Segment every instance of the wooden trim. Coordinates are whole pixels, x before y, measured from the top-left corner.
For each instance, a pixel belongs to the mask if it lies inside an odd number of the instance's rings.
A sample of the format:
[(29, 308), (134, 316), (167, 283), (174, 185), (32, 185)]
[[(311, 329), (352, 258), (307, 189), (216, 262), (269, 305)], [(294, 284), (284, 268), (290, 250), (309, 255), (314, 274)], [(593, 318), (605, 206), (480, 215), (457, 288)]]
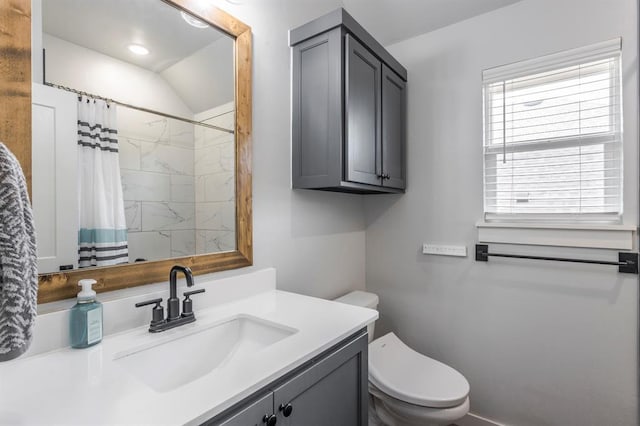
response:
[(253, 257), (252, 226), (252, 94), (251, 90), (252, 84), (252, 38), (250, 29), (247, 29), (236, 38), (236, 110), (236, 201), (236, 218), (237, 248), (252, 265)]
[(28, 186), (29, 194), (31, 194), (31, 78), (31, 0), (3, 0), (0, 5), (0, 139), (14, 154), (21, 164)]
[[(213, 6), (207, 6), (205, 10), (198, 10), (199, 0), (162, 0), (204, 20), (235, 38), (236, 88), (236, 217), (237, 250), (230, 252), (190, 256), (164, 260), (109, 267), (83, 269), (60, 273), (41, 274), (39, 278), (38, 302), (42, 303), (74, 297), (77, 293), (77, 280), (90, 277), (97, 280), (96, 291), (103, 292), (168, 280), (169, 269), (176, 264), (182, 264), (191, 268), (196, 275), (250, 266), (253, 258), (252, 243), (252, 82), (251, 78), (252, 62), (251, 28), (227, 13)], [(30, 186), (31, 178), (31, 0), (3, 0), (0, 4), (0, 112), (0, 138), (14, 153), (20, 161)]]
[(190, 267), (194, 275), (198, 275), (243, 267), (251, 265), (251, 261), (237, 250), (231, 252), (175, 258), (165, 260), (116, 266), (72, 270), (66, 273), (44, 274), (39, 276), (38, 304), (75, 297), (78, 291), (77, 283), (80, 279), (91, 278), (97, 280), (97, 284), (92, 287), (98, 292), (103, 292), (138, 286), (155, 282), (167, 281), (171, 267), (178, 264)]

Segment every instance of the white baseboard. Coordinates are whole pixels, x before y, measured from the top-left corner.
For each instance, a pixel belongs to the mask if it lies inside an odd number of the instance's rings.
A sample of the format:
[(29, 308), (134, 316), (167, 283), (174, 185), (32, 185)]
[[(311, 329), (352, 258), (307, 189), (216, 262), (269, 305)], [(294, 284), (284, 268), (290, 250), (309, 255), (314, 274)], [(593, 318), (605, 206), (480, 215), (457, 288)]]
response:
[(465, 417), (455, 422), (459, 426), (506, 426), (506, 425), (496, 422), (480, 416), (476, 415), (472, 413), (468, 413)]

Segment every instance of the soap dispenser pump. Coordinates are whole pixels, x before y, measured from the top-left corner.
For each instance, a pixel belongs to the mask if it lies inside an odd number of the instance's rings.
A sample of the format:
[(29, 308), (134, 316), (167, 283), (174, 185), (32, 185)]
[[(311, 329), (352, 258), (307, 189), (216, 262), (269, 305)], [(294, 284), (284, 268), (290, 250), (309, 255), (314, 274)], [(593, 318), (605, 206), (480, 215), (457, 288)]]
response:
[(86, 348), (94, 345), (98, 343), (102, 340), (103, 332), (103, 317), (102, 304), (96, 300), (96, 293), (91, 286), (97, 282), (93, 279), (84, 279), (77, 282), (82, 289), (77, 296), (77, 303), (72, 307), (70, 318), (70, 327), (71, 347), (76, 348)]

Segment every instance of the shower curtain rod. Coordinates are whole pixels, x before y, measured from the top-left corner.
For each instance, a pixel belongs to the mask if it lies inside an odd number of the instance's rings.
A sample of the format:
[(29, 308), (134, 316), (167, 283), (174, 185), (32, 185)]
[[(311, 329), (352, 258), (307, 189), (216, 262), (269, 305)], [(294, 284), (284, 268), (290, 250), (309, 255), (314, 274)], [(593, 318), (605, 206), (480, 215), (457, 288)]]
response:
[(162, 112), (142, 107), (137, 106), (122, 102), (89, 93), (68, 87), (44, 81), (44, 85), (67, 91), (80, 95), (84, 95), (93, 98), (102, 100), (111, 103), (133, 109), (181, 121), (210, 128), (227, 133), (234, 134), (234, 130), (232, 130), (217, 126), (185, 118)]

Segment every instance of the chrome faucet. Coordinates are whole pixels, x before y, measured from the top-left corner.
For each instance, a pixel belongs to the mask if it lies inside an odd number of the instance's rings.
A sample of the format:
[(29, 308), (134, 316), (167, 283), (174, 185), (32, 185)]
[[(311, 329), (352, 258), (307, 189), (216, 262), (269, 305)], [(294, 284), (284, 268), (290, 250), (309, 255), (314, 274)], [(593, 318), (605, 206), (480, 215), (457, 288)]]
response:
[(152, 319), (149, 330), (151, 332), (160, 332), (195, 321), (195, 316), (192, 309), (193, 303), (190, 297), (195, 294), (202, 293), (206, 289), (202, 289), (186, 292), (182, 295), (184, 296), (182, 314), (180, 311), (180, 302), (177, 296), (177, 276), (178, 272), (182, 272), (186, 279), (188, 287), (192, 287), (194, 283), (192, 271), (187, 267), (179, 265), (174, 265), (170, 271), (170, 294), (167, 303), (167, 318), (164, 317), (164, 310), (161, 305), (162, 299), (160, 298), (134, 304), (138, 307), (155, 304), (152, 310)]

